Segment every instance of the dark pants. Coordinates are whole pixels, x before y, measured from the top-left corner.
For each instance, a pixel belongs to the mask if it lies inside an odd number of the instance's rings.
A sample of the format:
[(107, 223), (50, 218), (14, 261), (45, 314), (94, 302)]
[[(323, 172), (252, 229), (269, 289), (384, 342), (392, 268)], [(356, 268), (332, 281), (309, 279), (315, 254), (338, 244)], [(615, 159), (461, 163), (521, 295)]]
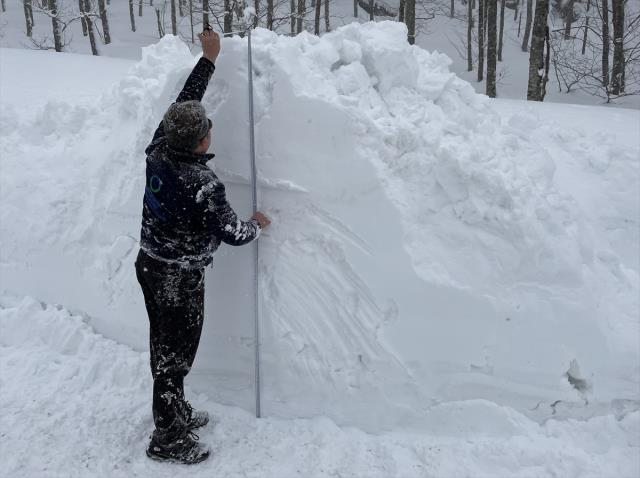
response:
[(151, 370), (154, 381), (152, 406), (155, 425), (160, 430), (174, 429), (183, 426), (182, 415), (184, 408), (184, 397), (183, 382), (194, 361), (200, 339), (204, 315), (204, 269), (188, 270), (177, 265), (154, 259), (140, 250), (135, 264), (137, 279), (141, 286), (150, 323), (150, 354)]

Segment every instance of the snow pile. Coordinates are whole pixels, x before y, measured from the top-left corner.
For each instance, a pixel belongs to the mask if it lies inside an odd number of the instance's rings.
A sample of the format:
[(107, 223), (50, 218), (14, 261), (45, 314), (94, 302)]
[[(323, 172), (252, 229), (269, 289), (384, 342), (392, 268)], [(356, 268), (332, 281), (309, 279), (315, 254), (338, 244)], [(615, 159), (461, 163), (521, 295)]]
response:
[[(449, 58), (406, 45), (404, 27), (395, 21), (346, 26), (319, 38), (305, 33), (289, 39), (258, 28), (254, 40), (256, 126), (261, 208), (275, 220), (260, 242), (264, 388), (263, 404), (266, 415), (305, 416), (320, 414), (373, 430), (396, 426), (439, 427), (432, 406), (440, 402), (483, 399), (512, 407), (536, 419), (614, 413), (619, 419), (639, 406), (638, 281), (638, 145), (615, 145), (615, 138), (588, 134), (579, 129), (561, 129), (532, 108), (502, 115), (448, 70)], [(136, 254), (143, 186), (144, 148), (195, 61), (185, 45), (169, 35), (143, 51), (143, 57), (112, 90), (94, 101), (53, 101), (27, 112), (9, 107), (1, 115), (3, 164), (0, 260), (4, 287), (88, 312), (97, 331), (142, 350), (146, 347), (146, 318), (132, 266)], [(251, 407), (252, 333), (251, 250), (226, 248), (218, 253), (207, 279), (207, 323), (194, 374), (194, 386), (220, 401)], [(242, 215), (249, 216), (246, 74), (246, 40), (225, 38), (214, 78), (203, 102), (214, 124), (212, 151), (218, 156), (210, 165), (226, 182), (231, 202)]]
[(443, 404), (430, 410), (435, 425), (429, 435), (397, 432), (370, 435), (354, 428), (341, 428), (327, 418), (288, 420), (269, 418), (258, 420), (239, 408), (219, 405), (187, 389), (193, 404), (213, 413), (213, 423), (197, 432), (212, 449), (212, 458), (196, 467), (168, 466), (151, 461), (143, 454), (152, 425), (149, 401), (148, 353), (140, 353), (94, 333), (84, 319), (66, 310), (30, 299), (0, 296), (0, 402), (3, 436), (0, 446), (3, 464), (0, 476), (128, 477), (133, 476), (175, 477), (246, 476), (361, 476), (372, 477), (407, 476), (560, 476), (568, 478), (633, 477), (640, 472), (638, 435), (633, 433), (640, 425), (640, 412), (636, 411), (618, 421), (613, 417), (596, 417), (586, 421), (551, 421), (541, 426), (513, 410), (481, 400)]

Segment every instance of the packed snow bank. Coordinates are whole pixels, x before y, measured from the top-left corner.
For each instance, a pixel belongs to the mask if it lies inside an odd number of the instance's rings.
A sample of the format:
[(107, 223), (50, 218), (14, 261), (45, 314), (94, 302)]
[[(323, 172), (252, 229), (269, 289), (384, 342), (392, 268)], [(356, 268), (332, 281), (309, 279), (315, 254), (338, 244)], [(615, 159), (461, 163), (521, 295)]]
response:
[[(638, 242), (638, 146), (616, 141), (612, 136), (546, 121), (544, 112), (525, 107), (505, 115), (448, 70), (448, 57), (407, 45), (401, 23), (381, 22), (343, 27), (320, 38), (305, 33), (289, 39), (258, 28), (254, 44), (256, 119), (261, 206), (275, 221), (260, 241), (263, 401), (266, 415), (301, 416), (325, 414), (340, 422), (377, 430), (392, 426), (437, 427), (432, 405), (450, 401), (484, 398), (541, 420), (550, 416), (585, 416), (613, 412), (619, 417), (639, 406)], [(86, 311), (100, 333), (145, 350), (147, 322), (132, 267), (137, 249), (144, 171), (143, 148), (195, 61), (184, 44), (169, 35), (143, 52), (143, 57), (113, 89), (92, 103), (50, 102), (32, 116), (17, 121), (10, 111), (2, 113), (2, 247), (0, 253), (3, 287)], [(208, 273), (207, 324), (192, 383), (220, 401), (252, 407), (252, 290), (250, 249), (226, 249), (217, 254), (213, 272)], [(225, 38), (214, 78), (203, 101), (214, 122), (213, 167), (229, 186), (230, 200), (240, 213), (249, 216), (246, 78), (246, 41)], [(635, 134), (637, 112), (624, 112), (629, 117), (627, 135)]]
[(0, 450), (3, 461), (0, 476), (130, 477), (135, 476), (173, 477), (250, 476), (287, 477), (399, 477), (436, 476), (600, 478), (604, 477), (629, 478), (640, 474), (639, 411), (633, 412), (617, 421), (612, 415), (585, 420), (550, 421), (540, 426), (512, 409), (481, 400), (444, 403), (431, 409), (434, 426), (430, 433), (384, 433), (372, 436), (354, 428), (341, 428), (328, 418), (288, 420), (269, 418), (258, 420), (239, 408), (222, 406), (187, 388), (187, 394), (194, 405), (212, 412), (214, 423), (198, 431), (202, 441), (212, 448), (211, 459), (194, 467), (167, 466), (150, 461), (144, 454), (152, 424), (149, 403), (150, 375), (147, 369), (149, 356), (95, 334), (84, 318), (34, 299), (0, 296), (0, 425), (3, 431)]

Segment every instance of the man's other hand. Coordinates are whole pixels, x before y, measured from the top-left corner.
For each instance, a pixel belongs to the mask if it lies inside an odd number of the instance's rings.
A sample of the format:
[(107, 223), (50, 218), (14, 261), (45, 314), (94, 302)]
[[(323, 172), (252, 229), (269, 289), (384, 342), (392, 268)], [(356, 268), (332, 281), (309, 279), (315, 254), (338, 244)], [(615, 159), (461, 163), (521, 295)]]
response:
[(218, 34), (214, 31), (210, 29), (205, 29), (203, 32), (198, 34), (202, 47), (203, 53), (203, 57), (214, 63), (216, 60), (221, 48), (220, 43), (220, 38)]
[(261, 229), (265, 229), (271, 223), (270, 219), (261, 212), (256, 212), (252, 217), (251, 219), (254, 219), (258, 221), (260, 225)]

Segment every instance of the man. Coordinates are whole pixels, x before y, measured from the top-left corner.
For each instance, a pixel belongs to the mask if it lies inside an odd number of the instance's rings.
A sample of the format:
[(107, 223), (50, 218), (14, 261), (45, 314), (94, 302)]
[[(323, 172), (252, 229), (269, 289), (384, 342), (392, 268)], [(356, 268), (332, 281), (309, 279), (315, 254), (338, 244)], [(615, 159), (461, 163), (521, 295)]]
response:
[(223, 184), (205, 163), (215, 155), (206, 153), (210, 145), (212, 124), (200, 102), (215, 68), (214, 64), (220, 50), (220, 37), (209, 28), (198, 35), (202, 45), (203, 54), (189, 76), (175, 103), (170, 106), (146, 150), (146, 184), (144, 197), (140, 249), (136, 262), (136, 274), (143, 292), (150, 323), (150, 362), (154, 381), (152, 407), (155, 426), (147, 452), (150, 458), (187, 463), (197, 463), (207, 458), (210, 453), (191, 430), (208, 424), (208, 413), (194, 411), (184, 396), (183, 382), (193, 363), (199, 343), (204, 317), (204, 269), (212, 260), (212, 256), (222, 241), (237, 246), (252, 242), (271, 221), (258, 211), (249, 221), (240, 221), (227, 201)]

